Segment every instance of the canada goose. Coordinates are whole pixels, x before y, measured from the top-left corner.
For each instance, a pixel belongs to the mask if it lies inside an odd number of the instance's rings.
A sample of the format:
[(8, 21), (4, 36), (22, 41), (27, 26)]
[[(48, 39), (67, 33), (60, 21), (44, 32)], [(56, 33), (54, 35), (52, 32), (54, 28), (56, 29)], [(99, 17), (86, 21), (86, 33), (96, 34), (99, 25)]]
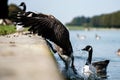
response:
[(81, 41), (82, 40), (86, 39), (86, 36), (85, 35), (81, 35), (77, 34), (77, 39), (78, 37)]
[[(23, 26), (21, 22), (17, 22), (19, 23), (15, 23), (16, 29), (16, 30), (18, 34), (17, 37), (19, 34), (23, 34), (23, 30), (24, 30)], [(23, 2), (20, 3), (22, 4), (18, 5), (23, 7), (22, 11), (23, 14), (26, 10), (26, 4)], [(17, 12), (20, 13), (21, 13), (21, 12)]]
[(92, 59), (92, 53), (93, 51), (92, 46), (88, 45), (86, 47), (81, 50), (89, 52), (88, 53), (88, 57), (86, 62), (82, 70), (83, 76), (86, 78), (91, 78), (89, 79), (93, 78), (96, 78), (96, 70), (94, 66), (93, 67), (91, 63)]
[(57, 19), (53, 16), (52, 15), (48, 15), (40, 13), (39, 14), (32, 12), (28, 13), (26, 12), (24, 13), (18, 13), (18, 17), (17, 15), (18, 18), (17, 18), (19, 22), (21, 22), (24, 26), (22, 27), (27, 27), (29, 26), (32, 32), (33, 31), (35, 33), (36, 33), (40, 36), (44, 37), (47, 41), (47, 38), (50, 42), (51, 41), (57, 45), (56, 51), (57, 51), (61, 59), (64, 61), (66, 70), (68, 70), (68, 67), (71, 65), (72, 68), (75, 73), (76, 73), (76, 70), (74, 66), (74, 61), (73, 50), (70, 40), (69, 32), (65, 26)]
[(26, 9), (26, 4), (23, 2), (20, 3), (22, 4), (18, 5), (23, 7), (22, 11), (24, 11), (25, 13)]
[(95, 36), (96, 40), (98, 40), (102, 37), (96, 34)]
[(120, 49), (117, 50), (117, 55), (120, 56)]
[(100, 61), (92, 63), (92, 64), (96, 69), (98, 77), (105, 78), (107, 78), (107, 67), (110, 61), (111, 60), (103, 60), (105, 61)]

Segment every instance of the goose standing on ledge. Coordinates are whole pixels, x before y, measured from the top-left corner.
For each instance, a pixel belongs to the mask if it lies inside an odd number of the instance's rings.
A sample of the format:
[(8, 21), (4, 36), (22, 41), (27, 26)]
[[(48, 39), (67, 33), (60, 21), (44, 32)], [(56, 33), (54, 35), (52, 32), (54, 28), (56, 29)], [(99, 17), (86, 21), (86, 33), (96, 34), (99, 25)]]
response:
[[(20, 22), (15, 24), (16, 26), (16, 30), (18, 34), (17, 36), (21, 34), (23, 34), (24, 29), (22, 23)], [(18, 6), (23, 8), (20, 9), (23, 11), (19, 12), (20, 14), (22, 12), (23, 14), (26, 10), (26, 4), (24, 2), (20, 2), (22, 3)]]
[(96, 74), (96, 70), (94, 66), (93, 67), (91, 63), (92, 59), (92, 53), (93, 51), (92, 46), (88, 45), (86, 47), (81, 50), (89, 52), (88, 53), (88, 57), (86, 62), (82, 70), (82, 73), (85, 79), (90, 79), (95, 80), (97, 78)]

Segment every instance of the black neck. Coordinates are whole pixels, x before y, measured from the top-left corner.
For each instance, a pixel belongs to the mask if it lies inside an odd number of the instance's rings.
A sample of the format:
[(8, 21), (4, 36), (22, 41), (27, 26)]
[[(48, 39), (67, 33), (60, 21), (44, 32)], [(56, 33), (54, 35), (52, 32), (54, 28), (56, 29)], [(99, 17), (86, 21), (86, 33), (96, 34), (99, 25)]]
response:
[(26, 5), (24, 3), (23, 8), (24, 13), (26, 10)]
[(87, 65), (91, 64), (92, 58), (92, 48), (89, 52), (88, 50), (88, 56), (86, 64)]

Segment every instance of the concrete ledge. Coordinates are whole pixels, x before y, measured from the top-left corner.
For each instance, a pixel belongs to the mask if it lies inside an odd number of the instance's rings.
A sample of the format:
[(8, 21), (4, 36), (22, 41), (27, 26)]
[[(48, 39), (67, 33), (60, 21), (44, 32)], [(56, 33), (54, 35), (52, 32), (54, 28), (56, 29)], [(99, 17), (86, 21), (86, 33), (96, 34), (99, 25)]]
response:
[(44, 39), (39, 36), (23, 35), (16, 36), (14, 35), (9, 35), (5, 36), (1, 36), (0, 39), (0, 80), (63, 80), (63, 78), (60, 73), (59, 74), (58, 68), (53, 56), (50, 51)]

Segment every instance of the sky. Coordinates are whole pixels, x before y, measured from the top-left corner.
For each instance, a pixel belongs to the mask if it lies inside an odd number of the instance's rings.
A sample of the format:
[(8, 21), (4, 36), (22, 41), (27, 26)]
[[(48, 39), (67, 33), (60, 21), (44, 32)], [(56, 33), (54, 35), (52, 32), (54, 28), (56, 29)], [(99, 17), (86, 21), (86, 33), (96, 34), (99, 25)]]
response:
[(81, 16), (92, 17), (92, 16), (104, 14), (109, 13), (115, 12), (119, 10), (120, 10), (120, 0), (9, 0), (9, 4), (12, 3), (17, 4), (15, 5), (19, 5), (21, 2), (25, 2), (27, 7), (27, 11), (40, 12), (38, 13), (50, 14), (54, 16), (58, 19), (64, 24), (71, 21), (74, 17)]

